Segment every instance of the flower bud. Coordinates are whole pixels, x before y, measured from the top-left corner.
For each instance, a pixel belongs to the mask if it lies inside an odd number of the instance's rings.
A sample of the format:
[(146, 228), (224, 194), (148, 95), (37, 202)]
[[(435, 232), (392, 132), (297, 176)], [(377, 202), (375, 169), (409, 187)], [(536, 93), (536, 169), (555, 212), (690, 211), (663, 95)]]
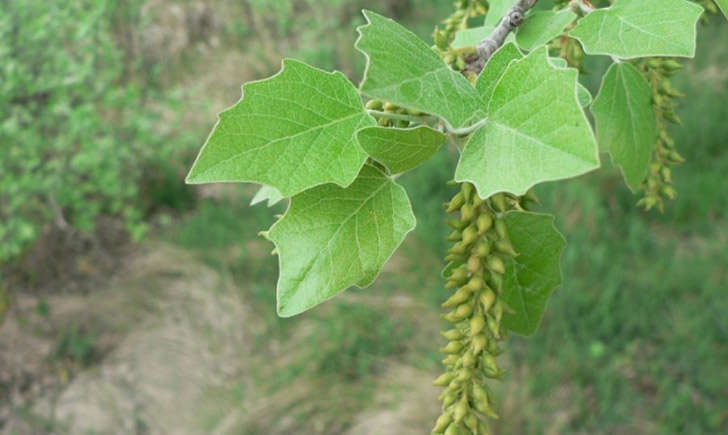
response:
[(369, 100), (366, 104), (366, 109), (373, 110), (381, 110), (383, 107), (383, 103), (381, 100), (371, 99), (373, 100)]
[(463, 346), (461, 342), (457, 341), (451, 341), (444, 347), (439, 350), (443, 353), (450, 354), (455, 354), (459, 353)]
[(433, 383), (433, 385), (438, 386), (446, 386), (452, 381), (455, 376), (456, 375), (452, 372), (446, 372), (438, 377)]
[(492, 289), (488, 288), (480, 294), (480, 302), (482, 306), (484, 312), (488, 312), (491, 308), (496, 300), (496, 294)]
[(477, 229), (472, 225), (466, 228), (463, 232), (462, 241), (463, 244), (467, 246), (471, 244), (477, 239), (478, 235)]
[(505, 223), (502, 219), (499, 219), (495, 221), (495, 227), (497, 235), (502, 239), (507, 239), (507, 229)]
[(466, 336), (458, 329), (451, 329), (449, 330), (441, 333), (442, 336), (450, 341), (457, 340), (464, 338)]
[(464, 395), (463, 398), (455, 405), (454, 414), (454, 421), (458, 422), (462, 421), (465, 416), (469, 410), (469, 406)]
[(476, 220), (476, 224), (479, 234), (482, 235), (489, 229), (490, 229), (493, 224), (493, 220), (489, 213), (481, 213)]
[(490, 255), (492, 256), (487, 257), (486, 262), (488, 268), (493, 272), (500, 274), (505, 274), (506, 270), (503, 262), (500, 257), (494, 255)]
[(462, 192), (458, 192), (448, 204), (448, 205), (446, 209), (448, 213), (452, 213), (460, 209), (464, 203), (465, 202), (465, 198)]
[(440, 305), (444, 308), (449, 308), (457, 306), (465, 302), (470, 298), (471, 290), (466, 286), (459, 289), (452, 295), (443, 303)]
[(452, 421), (452, 413), (446, 412), (440, 416), (437, 420), (433, 429), (433, 433), (443, 433), (448, 427)]
[(487, 343), (487, 339), (485, 335), (481, 333), (477, 335), (472, 338), (473, 353), (476, 355), (480, 354), (485, 348), (485, 347)]
[(477, 314), (470, 319), (470, 336), (474, 336), (480, 333), (484, 329), (486, 322), (485, 317), (481, 314)]
[(498, 193), (491, 198), (491, 205), (492, 203), (494, 209), (499, 212), (504, 212), (507, 208), (505, 196), (503, 193)]

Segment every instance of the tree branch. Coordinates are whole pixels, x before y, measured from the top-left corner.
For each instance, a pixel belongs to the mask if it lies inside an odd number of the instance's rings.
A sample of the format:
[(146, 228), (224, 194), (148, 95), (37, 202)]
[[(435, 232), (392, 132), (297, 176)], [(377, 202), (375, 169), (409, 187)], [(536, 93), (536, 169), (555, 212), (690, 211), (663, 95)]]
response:
[(504, 43), (507, 36), (523, 22), (525, 13), (535, 5), (538, 0), (518, 0), (515, 4), (501, 20), (498, 25), (491, 34), (480, 42), (477, 47), (477, 52), (476, 56), (469, 58), (468, 61), (467, 69), (478, 74), (481, 72), (488, 60)]

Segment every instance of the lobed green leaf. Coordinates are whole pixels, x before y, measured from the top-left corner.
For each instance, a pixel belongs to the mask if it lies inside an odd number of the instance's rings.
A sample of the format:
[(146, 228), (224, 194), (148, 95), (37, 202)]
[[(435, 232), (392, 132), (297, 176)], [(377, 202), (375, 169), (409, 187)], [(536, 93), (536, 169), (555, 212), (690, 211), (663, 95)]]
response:
[(716, 3), (723, 13), (726, 18), (728, 19), (728, 0), (715, 0)]
[(619, 166), (629, 187), (634, 191), (639, 189), (647, 174), (650, 159), (656, 143), (658, 131), (652, 101), (652, 91), (649, 84), (641, 72), (628, 62), (620, 62), (612, 65), (604, 76), (600, 90), (591, 108), (595, 119), (598, 142), (603, 151), (609, 152), (615, 165)]
[(269, 231), (268, 237), (276, 246), (279, 257), (279, 278), (277, 288), (277, 309), (280, 316), (289, 317), (307, 310), (327, 300), (354, 285), (365, 287), (373, 282), (386, 262), (408, 234), (415, 226), (416, 221), (405, 190), (372, 165), (365, 165), (356, 180), (349, 186), (345, 188), (330, 184), (320, 186), (293, 197), (286, 213)]
[(436, 115), (456, 128), (462, 126), (470, 121), (482, 119), (485, 114), (485, 105), (472, 85), (463, 75), (449, 68), (432, 49), (414, 34), (394, 21), (369, 11), (363, 11), (368, 23), (358, 28), (360, 36), (355, 46), (367, 56), (367, 67), (360, 87), (361, 92), (371, 97), (385, 100), (404, 107)]
[(271, 207), (281, 201), (283, 197), (279, 191), (273, 187), (265, 185), (263, 185), (254, 196), (251, 201), (249, 205), (256, 205), (265, 201), (267, 201), (267, 206)]
[(489, 8), (485, 18), (484, 24), (487, 26), (496, 27), (511, 8), (515, 5), (518, 0), (488, 0)]
[(552, 291), (562, 283), (562, 276), (560, 264), (561, 257), (566, 241), (554, 225), (554, 217), (550, 215), (521, 212), (511, 212), (505, 216), (505, 221), (511, 243), (519, 255), (507, 264), (502, 296), (503, 300), (511, 311), (505, 314), (502, 321), (505, 328), (521, 335), (531, 335), (537, 330)]
[(427, 126), (422, 126), (414, 128), (406, 129), (375, 127), (363, 128), (358, 134), (358, 140), (363, 149), (374, 159), (387, 167), (391, 173), (396, 174), (408, 171), (422, 164), (435, 154), (438, 149), (444, 144), (447, 139), (445, 135)]
[(286, 198), (318, 185), (331, 182), (345, 187), (355, 179), (367, 157), (356, 141), (355, 133), (361, 128), (374, 125), (374, 120), (366, 113), (356, 89), (344, 75), (338, 72), (328, 73), (295, 60), (286, 59), (280, 72), (271, 78), (245, 84), (243, 98), (236, 105), (220, 114), (218, 123), (200, 152), (187, 178), (187, 183), (235, 182), (250, 181), (273, 186)]
[(599, 167), (598, 151), (594, 135), (577, 98), (577, 71), (573, 69), (556, 68), (549, 62), (546, 48), (542, 47), (522, 59), (513, 61), (497, 84), (488, 108), (488, 122), (473, 133), (466, 145), (456, 170), (455, 179), (460, 182), (467, 181), (474, 183), (482, 199), (495, 193), (505, 191), (520, 196), (537, 183), (577, 176)]
[(570, 32), (570, 36), (580, 41), (586, 53), (594, 55), (601, 54), (626, 59), (641, 57), (666, 56), (693, 57), (695, 52), (697, 22), (703, 11), (702, 7), (693, 2), (685, 0), (617, 0), (611, 7), (594, 11), (580, 19), (576, 27)]

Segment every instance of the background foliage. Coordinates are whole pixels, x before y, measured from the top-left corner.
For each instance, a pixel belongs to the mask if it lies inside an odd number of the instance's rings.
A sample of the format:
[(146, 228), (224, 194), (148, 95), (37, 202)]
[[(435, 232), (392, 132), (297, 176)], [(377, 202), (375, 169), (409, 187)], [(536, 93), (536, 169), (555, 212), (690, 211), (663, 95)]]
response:
[[(193, 290), (180, 291), (177, 281), (198, 283), (169, 265), (173, 262), (193, 271), (203, 267), (221, 280), (199, 282), (194, 290), (217, 297), (230, 296), (234, 302), (186, 305), (169, 318), (196, 316), (207, 321), (194, 326), (204, 349), (229, 368), (222, 383), (191, 395), (177, 394), (195, 408), (185, 430), (219, 428), (225, 421), (236, 433), (342, 433), (355, 430), (362, 420), (424, 433), (438, 410), (416, 400), (436, 394), (420, 390), (438, 371), (438, 309), (443, 297), (439, 260), (446, 248), (443, 202), (453, 194), (444, 184), (452, 175), (457, 155), (443, 149), (423, 167), (403, 177), (418, 219), (418, 228), (372, 288), (350, 292), (301, 317), (279, 320), (274, 311), (275, 258), (268, 255), (272, 246), (255, 237), (283, 208), (247, 207), (253, 191), (242, 186), (214, 191), (181, 187), (192, 150), (201, 145), (216, 112), (239, 99), (241, 83), (278, 71), (281, 57), (297, 57), (324, 69), (339, 69), (357, 83), (364, 59), (352, 49), (362, 6), (395, 17), (427, 39), (435, 23), (451, 11), (449, 3), (434, 0), (189, 2), (185, 1), (116, 2), (112, 1), (52, 2), (12, 1), (0, 4), (0, 262), (5, 263), (0, 302), (0, 429), (65, 431), (67, 419), (40, 406), (49, 397), (57, 397), (60, 410), (77, 382), (88, 382), (95, 369), (112, 366), (143, 317), (165, 325), (165, 304), (186, 300)], [(615, 167), (574, 181), (539, 187), (545, 209), (557, 211), (557, 225), (569, 239), (564, 258), (564, 285), (553, 296), (540, 331), (530, 339), (512, 338), (509, 374), (502, 392), (504, 433), (723, 433), (728, 431), (728, 324), (725, 288), (728, 266), (728, 193), (723, 175), (728, 171), (728, 74), (728, 31), (720, 16), (701, 25), (697, 56), (674, 83), (687, 95), (678, 111), (684, 125), (671, 131), (688, 162), (673, 171), (680, 196), (661, 214), (640, 212)], [(132, 269), (121, 269), (116, 281), (76, 292), (58, 281), (50, 264), (24, 261), (55, 232), (83, 233), (95, 240), (105, 240), (99, 217), (118, 219), (135, 236), (150, 233), (139, 249), (150, 253)], [(163, 412), (149, 413), (139, 404), (129, 420), (140, 433), (164, 419)], [(587, 64), (586, 86), (596, 95), (606, 58)], [(245, 343), (236, 354), (213, 353), (231, 346), (233, 331), (245, 330)], [(137, 382), (130, 397), (143, 404), (147, 383)], [(74, 251), (64, 255), (77, 269), (90, 260)], [(84, 284), (101, 271), (92, 258), (89, 274), (75, 277)], [(204, 371), (206, 361), (193, 358), (189, 373)], [(235, 318), (221, 333), (214, 319)], [(38, 277), (30, 283), (14, 279), (17, 272)], [(249, 317), (238, 316), (237, 306), (250, 307)], [(401, 414), (386, 414), (381, 409), (404, 409)], [(11, 345), (21, 363), (10, 362)], [(92, 395), (79, 402), (91, 410)]]

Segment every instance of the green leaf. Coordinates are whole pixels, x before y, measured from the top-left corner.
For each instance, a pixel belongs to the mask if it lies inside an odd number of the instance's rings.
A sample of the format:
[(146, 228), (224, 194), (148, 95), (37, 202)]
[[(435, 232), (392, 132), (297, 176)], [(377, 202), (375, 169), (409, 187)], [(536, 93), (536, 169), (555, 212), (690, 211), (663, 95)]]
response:
[(514, 43), (506, 43), (493, 54), (486, 64), (476, 83), (476, 88), (485, 102), (490, 101), (494, 90), (498, 82), (505, 72), (507, 68), (513, 60), (521, 59), (523, 55)]
[[(578, 82), (577, 87), (577, 93), (579, 102), (582, 108), (588, 107), (592, 102), (593, 98), (589, 90), (585, 86)], [(554, 66), (558, 68), (568, 68), (568, 63), (565, 59), (558, 57), (549, 57), (549, 62)]]
[(267, 201), (267, 206), (271, 207), (282, 200), (284, 198), (279, 191), (273, 187), (265, 185), (263, 185), (258, 191), (253, 198), (250, 203), (251, 206)]
[(412, 129), (405, 129), (374, 127), (362, 129), (358, 134), (358, 140), (363, 149), (374, 159), (383, 164), (394, 174), (401, 173), (413, 169), (426, 161), (435, 154), (435, 153), (447, 139), (445, 135), (429, 127), (422, 126)]
[(364, 287), (372, 284), (385, 263), (415, 225), (415, 218), (405, 190), (372, 165), (365, 165), (356, 180), (347, 189), (330, 184), (320, 186), (293, 197), (286, 213), (269, 231), (268, 237), (276, 246), (279, 257), (279, 278), (277, 288), (277, 313), (283, 317), (293, 316), (329, 299), (353, 285)]
[[(480, 42), (491, 34), (494, 30), (494, 26), (482, 26), (480, 27), (470, 28), (459, 30), (456, 34), (451, 46), (454, 48), (473, 47), (479, 45)], [(515, 42), (515, 36), (512, 32), (506, 37), (505, 42)]]
[(728, 0), (715, 0), (716, 3), (723, 13), (726, 18), (728, 19)]
[(595, 119), (598, 142), (602, 150), (610, 153), (614, 164), (619, 166), (629, 187), (634, 191), (639, 189), (647, 174), (651, 156), (656, 144), (657, 134), (656, 116), (652, 105), (652, 91), (648, 82), (637, 68), (626, 62), (620, 62), (612, 65), (604, 76), (600, 90), (591, 108)]
[(470, 28), (459, 30), (456, 34), (451, 46), (456, 49), (465, 47), (476, 46), (485, 38), (491, 34), (494, 29), (492, 26), (482, 26), (480, 27)]
[(467, 181), (474, 183), (481, 197), (486, 198), (502, 190), (520, 196), (537, 183), (577, 176), (599, 167), (598, 151), (594, 135), (577, 99), (577, 70), (556, 68), (549, 63), (546, 48), (542, 47), (520, 60), (513, 61), (497, 85), (489, 104), (489, 117), (485, 125), (472, 134), (466, 145), (457, 167), (455, 179), (460, 182)]
[(550, 215), (520, 212), (511, 212), (505, 216), (505, 221), (511, 243), (519, 255), (507, 264), (502, 297), (504, 301), (513, 312), (507, 312), (503, 318), (503, 326), (509, 330), (522, 335), (531, 335), (537, 330), (551, 293), (562, 281), (560, 261), (566, 242), (554, 225), (554, 217)]
[(697, 22), (703, 11), (702, 7), (690, 1), (684, 0), (618, 0), (609, 8), (596, 10), (580, 19), (576, 27), (570, 32), (570, 36), (580, 41), (586, 53), (593, 55), (602, 54), (627, 59), (642, 57), (665, 56), (693, 57), (695, 52)]
[(368, 23), (358, 28), (360, 35), (355, 47), (367, 56), (367, 68), (360, 88), (363, 93), (371, 97), (385, 100), (404, 107), (436, 115), (448, 122), (451, 126), (457, 128), (471, 121), (482, 119), (485, 113), (485, 106), (472, 84), (461, 74), (450, 69), (432, 49), (414, 34), (394, 21), (369, 11), (363, 11)]
[(512, 7), (516, 4), (517, 0), (489, 0), (489, 9), (486, 15), (484, 24), (492, 27), (496, 27)]
[(562, 34), (563, 30), (578, 16), (568, 9), (564, 9), (559, 11), (539, 11), (529, 14), (519, 28), (516, 34), (516, 41), (521, 48), (527, 51), (530, 51), (537, 47), (545, 44)]
[(244, 84), (242, 101), (220, 114), (218, 122), (196, 160), (187, 178), (187, 183), (233, 182), (250, 181), (268, 185), (276, 188), (282, 195), (288, 197), (323, 183), (335, 183), (345, 187), (355, 179), (367, 157), (356, 141), (355, 134), (360, 128), (374, 125), (374, 120), (366, 113), (356, 89), (344, 75), (338, 72), (328, 73), (295, 60), (285, 59), (280, 73), (268, 79)]

